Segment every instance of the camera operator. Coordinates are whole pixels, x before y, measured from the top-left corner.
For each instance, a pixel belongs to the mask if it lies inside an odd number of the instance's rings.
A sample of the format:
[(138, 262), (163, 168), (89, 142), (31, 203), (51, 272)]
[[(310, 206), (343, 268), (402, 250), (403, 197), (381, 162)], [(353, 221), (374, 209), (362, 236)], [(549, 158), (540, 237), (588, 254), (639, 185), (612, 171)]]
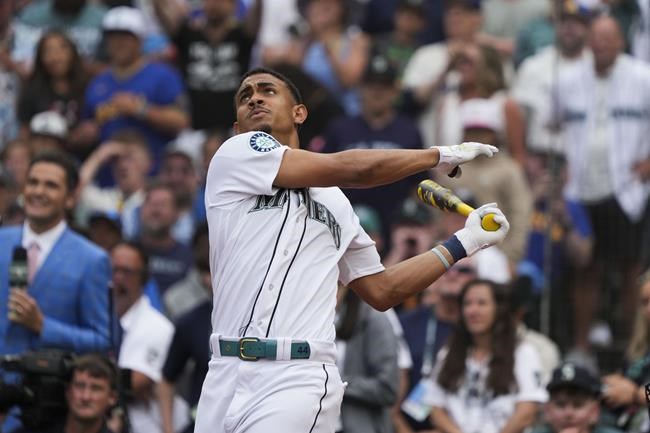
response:
[(66, 388), (65, 396), (68, 407), (68, 413), (63, 421), (40, 429), (21, 428), (14, 433), (114, 433), (107, 427), (107, 413), (117, 403), (116, 368), (106, 357), (94, 354), (79, 356), (74, 362), (72, 369), (72, 376)]
[[(110, 277), (110, 267), (107, 254), (71, 230), (65, 222), (66, 211), (73, 207), (78, 180), (76, 165), (64, 154), (55, 152), (41, 153), (31, 161), (23, 193), (26, 221), (23, 226), (0, 228), (0, 351), (0, 355), (13, 355), (45, 348), (55, 348), (76, 353), (108, 351), (109, 345), (108, 294), (107, 287)], [(12, 411), (10, 417), (1, 425), (2, 432), (9, 432), (20, 426)], [(21, 375), (0, 371), (0, 380), (7, 383), (17, 383)], [(9, 269), (22, 268), (20, 283), (16, 283), (13, 270), (10, 277)]]

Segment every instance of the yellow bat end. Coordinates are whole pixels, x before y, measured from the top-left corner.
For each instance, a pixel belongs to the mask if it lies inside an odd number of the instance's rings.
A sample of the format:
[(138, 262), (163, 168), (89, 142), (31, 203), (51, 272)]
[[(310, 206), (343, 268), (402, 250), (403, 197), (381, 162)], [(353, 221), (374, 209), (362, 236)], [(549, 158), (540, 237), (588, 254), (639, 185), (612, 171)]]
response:
[(500, 228), (500, 224), (494, 221), (494, 218), (495, 214), (487, 214), (482, 218), (481, 225), (484, 230), (489, 231), (496, 231)]

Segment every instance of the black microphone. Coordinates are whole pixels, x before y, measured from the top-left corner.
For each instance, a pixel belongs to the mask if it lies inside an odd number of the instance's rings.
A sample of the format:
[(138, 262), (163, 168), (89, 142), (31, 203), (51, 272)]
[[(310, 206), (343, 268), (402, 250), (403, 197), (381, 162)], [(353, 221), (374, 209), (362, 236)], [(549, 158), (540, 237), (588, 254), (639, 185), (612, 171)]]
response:
[[(9, 269), (9, 288), (12, 289), (26, 290), (28, 283), (28, 281), (27, 250), (21, 246), (16, 246), (13, 251), (13, 257)], [(15, 311), (9, 310), (8, 316), (10, 320), (16, 320), (17, 318)]]
[(14, 247), (12, 261), (9, 270), (9, 288), (26, 289), (28, 284), (27, 250), (21, 246)]

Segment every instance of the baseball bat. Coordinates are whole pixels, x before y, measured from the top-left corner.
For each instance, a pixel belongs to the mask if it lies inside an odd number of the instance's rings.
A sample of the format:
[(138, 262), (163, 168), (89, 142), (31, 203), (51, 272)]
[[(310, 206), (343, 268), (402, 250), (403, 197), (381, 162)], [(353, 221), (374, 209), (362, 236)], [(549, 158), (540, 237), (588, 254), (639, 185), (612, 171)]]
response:
[[(456, 212), (466, 217), (475, 209), (465, 203), (449, 189), (443, 187), (437, 183), (431, 180), (424, 180), (419, 183), (417, 191), (419, 199), (425, 203), (447, 212)], [(494, 221), (494, 213), (483, 216), (481, 223), (482, 228), (487, 231), (497, 231), (501, 225)]]

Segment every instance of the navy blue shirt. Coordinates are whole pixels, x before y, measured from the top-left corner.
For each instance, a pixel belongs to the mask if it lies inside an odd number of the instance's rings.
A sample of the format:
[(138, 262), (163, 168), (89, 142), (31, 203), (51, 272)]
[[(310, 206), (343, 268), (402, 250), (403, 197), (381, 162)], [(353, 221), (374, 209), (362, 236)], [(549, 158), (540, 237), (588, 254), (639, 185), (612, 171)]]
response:
[(212, 329), (211, 324), (212, 301), (206, 301), (179, 317), (175, 324), (175, 331), (162, 372), (163, 377), (170, 382), (176, 381), (181, 375), (189, 359), (193, 360), (195, 365), (191, 375), (191, 384), (187, 402), (192, 408), (198, 403), (204, 379), (208, 370), (208, 362), (210, 358), (209, 340)]
[[(432, 307), (428, 306), (422, 306), (413, 310), (407, 311), (399, 315), (399, 317), (404, 333), (404, 337), (407, 343), (411, 353), (413, 365), (409, 373), (409, 392), (419, 383), (422, 378), (422, 367), (424, 356), (426, 336), (429, 320), (433, 318), (434, 312)], [(438, 352), (446, 343), (454, 327), (452, 323), (436, 320), (436, 330), (432, 353), (432, 359), (434, 363)], [(430, 429), (432, 428), (428, 420), (421, 422), (417, 422), (403, 412), (404, 416), (415, 431)]]
[[(330, 124), (324, 134), (324, 142), (323, 152), (330, 153), (353, 149), (422, 149), (422, 141), (420, 133), (414, 122), (410, 118), (398, 115), (385, 127), (378, 130), (372, 129), (361, 116), (338, 118)], [(401, 202), (413, 193), (418, 182), (426, 177), (425, 174), (418, 174), (397, 182), (375, 188), (365, 189), (344, 189), (343, 191), (349, 199), (353, 205), (360, 204), (368, 205), (377, 211), (381, 220), (384, 237), (387, 242), (390, 238), (390, 226), (395, 216), (395, 210)]]

